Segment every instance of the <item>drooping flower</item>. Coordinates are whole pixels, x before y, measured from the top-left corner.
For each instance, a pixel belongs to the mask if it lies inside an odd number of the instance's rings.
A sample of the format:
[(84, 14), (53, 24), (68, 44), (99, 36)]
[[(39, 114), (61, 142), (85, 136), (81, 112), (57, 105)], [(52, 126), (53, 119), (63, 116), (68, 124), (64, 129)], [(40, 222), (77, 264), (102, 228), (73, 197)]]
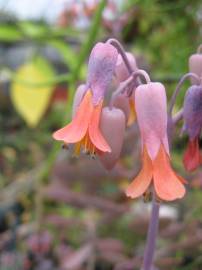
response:
[[(121, 55), (119, 53), (116, 64), (115, 75), (118, 81), (121, 82), (126, 80), (130, 75), (128, 70), (123, 60)], [(132, 53), (126, 52), (125, 54), (130, 65), (133, 71), (137, 71), (138, 70), (135, 58)]]
[(185, 168), (189, 171), (192, 171), (196, 169), (202, 162), (202, 157), (200, 153), (199, 146), (199, 137), (201, 132), (202, 124), (202, 86), (200, 85), (195, 85), (190, 87), (187, 91), (185, 96), (183, 109), (184, 125), (183, 130), (187, 132), (189, 136), (189, 142), (187, 147), (185, 151), (183, 160)]
[(100, 124), (100, 128), (104, 136), (107, 140), (109, 144), (112, 151), (109, 153), (103, 153), (99, 158), (104, 167), (108, 170), (110, 170), (114, 167), (118, 160), (119, 159), (123, 143), (126, 124), (126, 122), (125, 115), (123, 111), (117, 108), (112, 108), (106, 107), (102, 110)]
[[(195, 74), (199, 76), (200, 77), (202, 77), (202, 54), (198, 53), (194, 54), (189, 57), (189, 70), (190, 72)], [(195, 78), (192, 78), (191, 81), (193, 85), (197, 84), (197, 82)]]
[(152, 186), (156, 195), (160, 200), (171, 201), (183, 197), (185, 193), (184, 180), (173, 171), (170, 164), (170, 158), (167, 134), (167, 109), (165, 87), (160, 83), (153, 83), (144, 84), (137, 87), (135, 94), (135, 105), (137, 117), (141, 135), (142, 147), (142, 169), (129, 186), (126, 191), (127, 196), (134, 198), (138, 197), (144, 194), (148, 194), (150, 188)]
[(90, 55), (88, 66), (88, 74), (85, 91), (83, 88), (79, 90), (83, 93), (78, 93), (78, 97), (75, 103), (75, 109), (76, 111), (70, 124), (57, 131), (53, 134), (54, 139), (63, 141), (66, 145), (71, 143), (75, 144), (75, 153), (77, 156), (80, 152), (81, 148), (83, 148), (85, 152), (92, 154), (100, 154), (104, 152), (109, 152), (111, 151), (110, 147), (103, 136), (101, 132), (99, 127), (100, 121), (100, 117), (102, 109), (104, 98), (105, 92), (108, 88), (111, 82), (115, 68), (118, 55), (117, 51), (112, 45), (105, 43), (97, 43), (93, 49)]
[[(129, 126), (134, 123), (136, 119), (134, 99), (134, 95), (132, 94), (129, 98), (125, 95), (123, 94), (119, 94), (121, 95), (117, 95), (114, 99), (114, 106), (123, 110), (125, 114), (127, 121), (127, 125)], [(124, 81), (129, 78), (130, 74), (131, 75), (127, 69), (126, 65), (123, 60), (121, 55), (119, 53), (116, 65), (115, 74), (117, 80), (120, 84)], [(132, 53), (126, 52), (125, 54), (131, 67), (133, 71), (134, 72), (138, 70), (138, 69), (135, 58)], [(132, 89), (133, 90), (135, 87), (135, 83), (133, 82), (127, 87)]]

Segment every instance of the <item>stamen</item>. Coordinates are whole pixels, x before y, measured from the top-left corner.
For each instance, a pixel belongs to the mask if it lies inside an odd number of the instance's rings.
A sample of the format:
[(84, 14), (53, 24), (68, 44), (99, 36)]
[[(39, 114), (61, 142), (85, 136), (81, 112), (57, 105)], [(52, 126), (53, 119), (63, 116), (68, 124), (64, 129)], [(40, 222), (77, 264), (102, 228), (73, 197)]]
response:
[(62, 148), (63, 149), (64, 149), (68, 150), (69, 148), (68, 144), (67, 143), (63, 143)]
[(82, 140), (80, 141), (79, 142), (75, 144), (74, 153), (74, 155), (78, 157), (80, 154), (82, 142)]
[(132, 125), (133, 121), (134, 123), (136, 119), (136, 113), (134, 105), (135, 106), (133, 99), (130, 98), (129, 101), (130, 112), (127, 125), (128, 126)]
[(143, 199), (145, 203), (148, 202), (152, 201), (152, 193), (150, 189), (148, 189), (143, 195)]

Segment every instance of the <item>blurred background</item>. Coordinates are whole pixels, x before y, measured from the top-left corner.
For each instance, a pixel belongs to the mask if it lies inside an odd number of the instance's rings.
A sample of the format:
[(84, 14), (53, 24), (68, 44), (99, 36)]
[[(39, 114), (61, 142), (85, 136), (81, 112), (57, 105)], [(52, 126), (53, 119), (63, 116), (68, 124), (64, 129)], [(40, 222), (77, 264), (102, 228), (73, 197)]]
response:
[[(125, 188), (137, 173), (140, 167), (140, 151), (137, 127), (134, 125), (127, 129), (124, 145), (120, 160), (112, 171), (107, 172), (98, 161), (83, 155), (78, 159), (72, 156), (71, 152), (61, 149), (61, 145), (53, 140), (51, 134), (70, 120), (72, 100), (76, 87), (85, 80), (87, 63), (90, 51), (97, 41), (104, 41), (112, 37), (118, 39), (126, 50), (134, 53), (139, 68), (146, 69), (153, 80), (160, 81), (166, 85), (168, 98), (172, 94), (181, 76), (188, 71), (188, 57), (195, 52), (202, 39), (202, 4), (200, 0), (191, 1), (187, 0), (105, 0), (0, 0), (0, 225), (0, 270), (30, 270), (131, 270), (140, 269), (142, 260), (150, 214), (150, 203), (145, 203), (140, 199), (135, 201), (127, 199), (124, 193)], [(187, 175), (182, 165), (182, 157), (188, 137), (179, 137), (182, 122), (176, 130), (172, 149), (173, 165), (189, 182), (187, 195), (183, 201), (161, 205), (160, 229), (155, 260), (156, 269), (197, 270), (202, 269), (202, 176), (200, 169), (194, 173)], [(187, 82), (177, 99), (175, 110), (181, 109)]]

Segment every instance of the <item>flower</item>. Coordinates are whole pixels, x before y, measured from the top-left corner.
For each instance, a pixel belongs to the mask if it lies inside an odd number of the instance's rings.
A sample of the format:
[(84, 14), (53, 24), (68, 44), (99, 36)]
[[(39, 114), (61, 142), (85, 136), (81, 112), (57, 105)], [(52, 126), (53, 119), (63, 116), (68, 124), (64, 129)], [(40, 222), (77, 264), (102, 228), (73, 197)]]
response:
[(141, 85), (137, 87), (135, 94), (135, 107), (142, 140), (142, 168), (140, 172), (128, 187), (126, 191), (127, 197), (136, 198), (144, 194), (148, 194), (149, 187), (153, 186), (157, 198), (167, 201), (171, 201), (184, 196), (185, 192), (185, 188), (183, 184), (185, 181), (173, 171), (171, 167), (167, 134), (167, 124), (166, 95), (164, 86), (160, 83), (154, 82)]
[[(133, 89), (135, 88), (135, 84), (133, 81), (128, 87), (129, 89), (132, 93), (130, 97), (129, 98), (122, 94), (121, 95), (117, 95), (114, 100), (114, 106), (118, 108), (123, 109), (127, 119), (127, 125), (130, 126), (136, 121), (135, 106), (134, 100)], [(116, 65), (115, 74), (116, 79), (120, 84), (130, 77), (131, 74), (129, 72), (123, 60), (121, 55), (119, 53)], [(125, 52), (125, 54), (130, 65), (133, 71), (134, 72), (138, 70), (135, 57), (131, 53), (127, 52)]]
[(192, 171), (196, 169), (202, 162), (202, 157), (200, 153), (199, 146), (199, 137), (201, 132), (202, 124), (202, 87), (200, 84), (199, 86), (195, 85), (193, 86), (192, 86), (187, 90), (186, 95), (184, 101), (183, 111), (184, 125), (183, 130), (187, 132), (189, 136), (189, 142), (184, 154), (183, 160), (185, 168), (189, 171)]
[(110, 147), (103, 136), (99, 128), (100, 118), (101, 113), (104, 99), (104, 95), (111, 82), (115, 68), (118, 55), (117, 51), (112, 45), (105, 43), (97, 43), (93, 49), (90, 55), (88, 66), (88, 74), (85, 91), (81, 86), (79, 91), (83, 92), (78, 94), (76, 98), (80, 99), (74, 102), (76, 110), (72, 120), (69, 124), (55, 132), (54, 131), (53, 137), (54, 139), (62, 141), (66, 144), (72, 143), (76, 144), (75, 147), (75, 153), (77, 156), (80, 152), (81, 148), (84, 148), (84, 151), (93, 155), (111, 151)]
[[(202, 54), (198, 53), (194, 54), (189, 57), (189, 70), (190, 72), (195, 74), (199, 76), (200, 77), (202, 77)], [(192, 78), (191, 81), (194, 86), (197, 82), (195, 78)]]
[(116, 164), (119, 159), (122, 148), (123, 143), (126, 124), (126, 120), (125, 115), (123, 111), (117, 108), (113, 107), (113, 108), (106, 107), (102, 110), (100, 124), (100, 128), (103, 134), (107, 140), (109, 144), (111, 149), (111, 153), (103, 153), (99, 158), (104, 167), (108, 170), (111, 170)]

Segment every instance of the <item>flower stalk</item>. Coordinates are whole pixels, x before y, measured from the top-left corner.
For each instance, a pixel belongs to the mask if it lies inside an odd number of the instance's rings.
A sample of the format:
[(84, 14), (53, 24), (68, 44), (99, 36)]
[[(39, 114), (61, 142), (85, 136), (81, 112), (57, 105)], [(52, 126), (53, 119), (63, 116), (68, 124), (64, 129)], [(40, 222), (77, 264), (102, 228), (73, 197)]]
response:
[(159, 217), (160, 203), (156, 201), (154, 194), (153, 193), (152, 208), (151, 217), (148, 230), (146, 246), (144, 254), (143, 265), (143, 266), (142, 270), (151, 270), (153, 265), (154, 255), (157, 237), (159, 224)]

